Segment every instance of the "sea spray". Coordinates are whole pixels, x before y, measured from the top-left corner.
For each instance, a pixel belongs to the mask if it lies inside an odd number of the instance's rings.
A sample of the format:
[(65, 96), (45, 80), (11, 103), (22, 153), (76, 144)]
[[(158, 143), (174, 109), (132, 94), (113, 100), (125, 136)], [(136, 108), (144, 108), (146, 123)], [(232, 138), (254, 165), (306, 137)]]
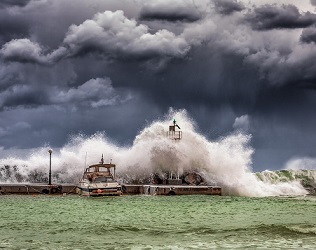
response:
[[(214, 141), (210, 141), (197, 132), (195, 124), (185, 110), (175, 111), (171, 110), (164, 118), (153, 122), (139, 133), (130, 147), (120, 147), (111, 142), (104, 133), (98, 133), (89, 137), (82, 135), (74, 136), (65, 146), (58, 150), (54, 150), (52, 157), (53, 180), (61, 182), (77, 182), (82, 175), (85, 165), (95, 164), (103, 154), (106, 162), (113, 161), (117, 166), (117, 173), (121, 180), (127, 182), (133, 181), (144, 182), (149, 180), (154, 174), (162, 176), (167, 172), (180, 175), (186, 172), (197, 172), (201, 174), (206, 183), (219, 185), (223, 187), (224, 194), (246, 196), (293, 195), (299, 195), (308, 193), (298, 182), (276, 183), (263, 182), (253, 173), (251, 167), (253, 150), (250, 146), (251, 135), (236, 132), (232, 134)], [(46, 173), (48, 168), (48, 157), (47, 146), (31, 154), (26, 161), (15, 158), (9, 158), (0, 160), (0, 166), (16, 166), (16, 170), (23, 178), (33, 171)], [(174, 118), (183, 130), (183, 136), (181, 140), (172, 140), (167, 137), (167, 129)], [(2, 178), (0, 181), (7, 181)], [(28, 177), (23, 179), (27, 181)]]
[(312, 194), (316, 194), (316, 170), (307, 170), (309, 169), (302, 170), (292, 169), (290, 170), (284, 170), (268, 171), (268, 170), (258, 173), (256, 173), (256, 175), (259, 179), (265, 183), (276, 184), (280, 185), (283, 183), (287, 183), (291, 182), (293, 185), (295, 182), (296, 186), (298, 182), (307, 190)]

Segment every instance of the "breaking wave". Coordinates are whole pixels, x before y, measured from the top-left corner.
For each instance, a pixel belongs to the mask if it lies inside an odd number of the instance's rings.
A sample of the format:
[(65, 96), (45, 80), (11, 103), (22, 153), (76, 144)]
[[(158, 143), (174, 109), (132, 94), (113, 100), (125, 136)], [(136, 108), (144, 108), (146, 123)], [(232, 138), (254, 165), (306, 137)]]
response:
[[(224, 194), (246, 196), (301, 195), (308, 193), (296, 178), (283, 182), (271, 182), (266, 180), (263, 175), (254, 174), (251, 169), (253, 149), (249, 145), (252, 136), (238, 132), (214, 141), (210, 141), (197, 132), (195, 124), (185, 110), (176, 111), (170, 110), (168, 114), (162, 119), (155, 121), (140, 132), (135, 139), (132, 146), (121, 147), (116, 145), (103, 133), (98, 133), (90, 137), (82, 135), (75, 136), (63, 147), (54, 151), (52, 155), (52, 164), (53, 180), (57, 182), (77, 182), (81, 176), (85, 166), (94, 164), (100, 160), (102, 153), (106, 162), (112, 160), (117, 166), (117, 173), (121, 180), (127, 182), (144, 182), (149, 180), (154, 174), (162, 176), (168, 172), (180, 175), (190, 172), (199, 173), (203, 178), (204, 182), (222, 186)], [(0, 160), (0, 182), (31, 182), (46, 181), (49, 162), (49, 155), (46, 146), (32, 153), (24, 160), (13, 157)], [(167, 131), (173, 119), (177, 120), (184, 134), (180, 141), (170, 140), (167, 136)]]

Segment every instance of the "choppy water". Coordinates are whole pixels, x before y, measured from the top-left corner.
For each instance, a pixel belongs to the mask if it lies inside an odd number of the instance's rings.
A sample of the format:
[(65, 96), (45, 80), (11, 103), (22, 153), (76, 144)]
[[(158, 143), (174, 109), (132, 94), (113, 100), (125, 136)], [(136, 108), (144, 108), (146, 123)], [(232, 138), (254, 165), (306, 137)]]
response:
[(174, 196), (170, 197), (148, 196), (133, 196), (90, 198), (85, 198), (77, 196), (14, 196), (0, 196), (0, 248), (5, 249), (212, 249), (216, 248), (263, 249), (315, 249), (316, 239), (316, 197), (308, 197), (292, 198), (286, 197), (270, 197), (262, 198), (199, 196)]

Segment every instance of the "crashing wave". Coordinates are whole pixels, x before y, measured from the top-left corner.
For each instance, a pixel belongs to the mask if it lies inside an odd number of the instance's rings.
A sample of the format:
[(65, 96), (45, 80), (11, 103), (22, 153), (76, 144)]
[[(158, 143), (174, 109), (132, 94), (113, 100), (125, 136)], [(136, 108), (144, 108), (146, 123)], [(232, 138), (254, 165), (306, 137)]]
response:
[[(155, 176), (162, 178), (167, 173), (175, 173), (183, 178), (190, 173), (198, 173), (205, 183), (220, 185), (223, 189), (223, 193), (228, 195), (255, 196), (298, 195), (302, 195), (307, 193), (299, 181), (277, 182), (265, 181), (263, 176), (253, 174), (251, 167), (253, 150), (250, 146), (251, 135), (237, 132), (214, 141), (209, 140), (197, 132), (195, 124), (185, 110), (175, 111), (171, 110), (163, 119), (155, 121), (139, 133), (130, 147), (120, 147), (111, 142), (104, 134), (98, 133), (89, 137), (81, 135), (72, 138), (69, 143), (54, 152), (52, 156), (52, 173), (53, 181), (61, 183), (66, 182), (77, 183), (86, 165), (94, 164), (104, 153), (104, 159), (112, 160), (117, 166), (117, 173), (123, 182), (137, 182), (141, 183), (152, 181)], [(26, 160), (14, 158), (0, 159), (0, 182), (30, 182), (47, 180), (48, 160), (47, 148), (42, 148), (31, 154)], [(184, 135), (180, 141), (170, 140), (167, 136), (167, 130), (174, 117), (180, 125)]]

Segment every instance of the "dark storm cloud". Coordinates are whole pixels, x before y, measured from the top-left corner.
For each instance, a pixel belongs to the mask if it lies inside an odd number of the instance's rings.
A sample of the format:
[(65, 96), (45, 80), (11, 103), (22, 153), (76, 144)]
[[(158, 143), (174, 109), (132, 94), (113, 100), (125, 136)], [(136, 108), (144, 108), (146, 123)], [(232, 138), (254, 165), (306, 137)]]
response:
[(279, 86), (284, 85), (295, 86), (301, 88), (316, 88), (316, 66), (313, 62), (316, 55), (316, 48), (313, 44), (309, 45), (300, 45), (298, 44), (289, 51), (286, 51), (282, 54), (281, 51), (275, 50), (270, 51), (266, 49), (263, 49), (246, 57), (245, 62), (258, 67), (260, 71), (261, 77), (269, 83), (273, 85)]
[(77, 87), (73, 87), (65, 89), (61, 89), (57, 87), (48, 87), (40, 89), (40, 88), (35, 89), (33, 85), (13, 85), (0, 93), (0, 110), (15, 108), (21, 106), (33, 108), (44, 105), (60, 105), (69, 108), (96, 108), (120, 105), (131, 100), (133, 97), (131, 93), (123, 89), (118, 90), (114, 89), (110, 79), (106, 78), (96, 78), (88, 81)]
[(3, 8), (13, 6), (18, 6), (22, 7), (27, 5), (31, 0), (1, 0), (0, 3), (0, 8)]
[(315, 6), (316, 6), (316, 0), (310, 0), (311, 4)]
[(21, 38), (29, 35), (29, 26), (21, 16), (14, 16), (14, 19), (12, 19), (12, 16), (8, 15), (2, 11), (0, 9), (0, 44), (2, 44), (2, 42), (7, 42), (12, 39), (15, 38)]
[[(207, 1), (195, 1), (196, 9), (193, 1), (122, 1), (78, 0), (60, 1), (48, 0), (37, 2), (32, 1), (24, 8), (11, 8), (20, 19), (16, 22), (11, 12), (1, 9), (6, 16), (7, 23), (11, 23), (5, 33), (0, 35), (0, 110), (1, 114), (0, 127), (1, 147), (38, 147), (48, 142), (55, 147), (61, 147), (70, 135), (81, 131), (90, 134), (105, 130), (111, 138), (123, 144), (131, 143), (138, 131), (153, 120), (163, 116), (170, 106), (179, 109), (185, 108), (197, 122), (199, 131), (213, 140), (230, 133), (235, 129), (247, 129), (253, 134), (255, 149), (262, 154), (254, 159), (264, 159), (264, 152), (272, 151), (277, 167), (297, 151), (293, 148), (286, 152), (281, 145), (292, 145), (303, 149), (305, 139), (310, 148), (316, 148), (314, 130), (316, 122), (315, 99), (316, 70), (314, 60), (316, 56), (316, 46), (313, 40), (313, 26), (306, 28), (300, 37), (300, 31), (284, 28), (305, 27), (314, 22), (314, 14), (301, 12), (293, 5), (266, 5), (254, 7), (243, 1), (215, 1), (217, 9)], [(243, 5), (253, 11), (241, 10)], [(305, 117), (309, 125), (301, 124)], [(20, 124), (16, 127), (10, 130), (11, 124)], [(303, 139), (295, 141), (298, 136)]]
[(173, 22), (177, 21), (192, 22), (199, 20), (201, 18), (201, 14), (194, 4), (194, 2), (178, 1), (158, 1), (154, 2), (145, 3), (140, 12), (140, 20), (163, 20)]
[(283, 29), (304, 28), (312, 25), (316, 23), (316, 14), (308, 12), (301, 14), (296, 6), (292, 5), (280, 5), (282, 6), (274, 5), (262, 5), (264, 6), (257, 7), (251, 12), (245, 16), (245, 20), (250, 24), (253, 29), (258, 30)]
[(63, 45), (56, 50), (50, 53), (46, 53), (41, 45), (28, 39), (16, 39), (4, 44), (0, 52), (3, 59), (8, 61), (36, 63), (45, 65), (49, 65), (57, 62), (62, 58), (79, 56), (94, 52), (95, 53), (102, 53), (109, 57), (128, 57), (142, 58), (163, 57), (181, 57), (187, 53), (189, 46), (184, 39), (167, 30), (163, 29), (151, 34), (147, 26), (138, 23), (134, 20), (125, 17), (123, 11), (104, 11), (106, 12), (96, 14), (93, 19), (87, 20), (79, 25), (74, 25), (70, 26), (63, 42)]
[(29, 36), (29, 31), (30, 25), (25, 17), (19, 13), (15, 11), (8, 11), (5, 9), (0, 9), (0, 46), (5, 43), (15, 38), (23, 38), (27, 36)]
[(213, 0), (215, 7), (216, 12), (217, 12), (224, 15), (229, 15), (233, 13), (234, 12), (238, 12), (244, 10), (245, 8), (244, 4), (241, 2), (236, 1), (238, 0)]
[(46, 93), (40, 90), (34, 89), (30, 86), (25, 85), (19, 86), (20, 85), (15, 85), (0, 93), (1, 100), (0, 103), (0, 110), (15, 108), (21, 106), (28, 108), (36, 107), (44, 104), (48, 103)]
[(311, 28), (307, 28), (303, 30), (301, 35), (300, 40), (305, 43), (316, 43), (316, 28), (314, 27), (309, 27)]

